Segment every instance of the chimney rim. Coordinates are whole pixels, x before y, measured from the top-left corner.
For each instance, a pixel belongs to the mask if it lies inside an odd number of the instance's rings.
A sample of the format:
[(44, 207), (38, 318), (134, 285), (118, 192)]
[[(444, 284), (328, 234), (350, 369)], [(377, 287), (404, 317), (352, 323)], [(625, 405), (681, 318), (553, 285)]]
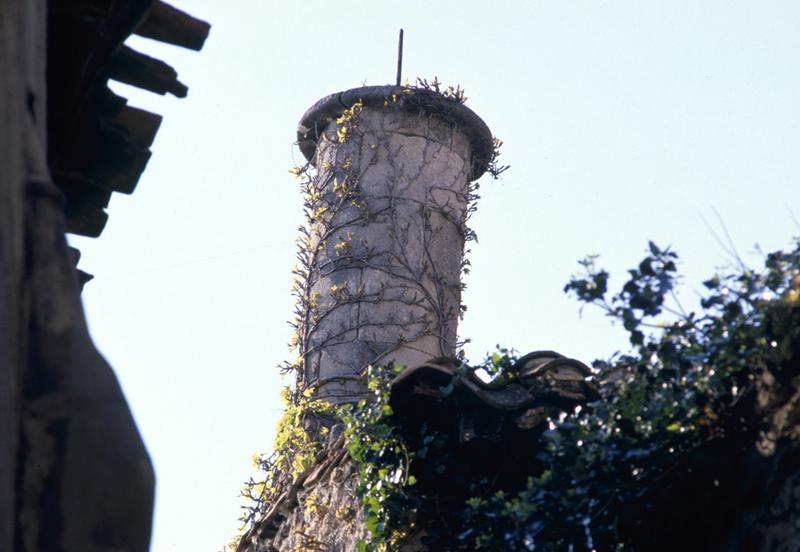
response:
[(456, 125), (469, 139), (472, 150), (472, 168), (470, 176), (471, 182), (479, 179), (489, 167), (493, 152), (493, 136), (487, 125), (477, 114), (464, 104), (433, 91), (405, 86), (381, 85), (357, 87), (325, 96), (310, 107), (302, 116), (297, 129), (297, 143), (305, 158), (313, 165), (318, 138), (332, 122), (359, 101), (366, 107), (383, 107), (386, 101), (394, 96), (397, 98), (397, 106), (408, 111), (424, 110), (446, 122)]

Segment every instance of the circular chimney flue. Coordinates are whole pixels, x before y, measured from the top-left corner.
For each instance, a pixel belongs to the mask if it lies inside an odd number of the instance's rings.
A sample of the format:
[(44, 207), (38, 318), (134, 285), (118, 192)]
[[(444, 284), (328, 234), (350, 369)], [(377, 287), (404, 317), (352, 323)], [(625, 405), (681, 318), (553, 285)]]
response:
[(317, 171), (305, 185), (305, 206), (308, 222), (301, 240), (301, 267), (299, 271), (297, 334), (300, 355), (299, 378), (304, 387), (313, 387), (317, 397), (336, 404), (360, 399), (366, 392), (362, 376), (367, 366), (375, 364), (417, 365), (435, 357), (454, 357), (457, 345), (457, 324), (460, 317), (464, 244), (471, 235), (466, 223), (475, 198), (473, 184), (488, 168), (493, 152), (492, 135), (485, 123), (464, 104), (431, 90), (396, 86), (377, 86), (352, 89), (323, 98), (305, 113), (297, 130), (300, 150)]

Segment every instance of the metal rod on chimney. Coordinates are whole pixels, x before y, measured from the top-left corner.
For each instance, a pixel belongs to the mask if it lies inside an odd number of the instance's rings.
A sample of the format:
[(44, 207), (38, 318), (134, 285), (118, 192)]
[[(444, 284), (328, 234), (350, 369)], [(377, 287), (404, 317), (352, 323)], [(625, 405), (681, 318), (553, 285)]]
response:
[(396, 84), (397, 86), (401, 86), (402, 63), (403, 53), (403, 29), (401, 28), (399, 32), (398, 53)]

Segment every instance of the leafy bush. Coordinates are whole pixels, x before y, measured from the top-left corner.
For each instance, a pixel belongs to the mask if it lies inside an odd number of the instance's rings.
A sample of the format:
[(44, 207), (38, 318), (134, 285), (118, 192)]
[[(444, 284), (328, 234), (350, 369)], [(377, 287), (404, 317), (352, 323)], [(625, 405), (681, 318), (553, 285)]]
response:
[[(797, 314), (800, 303), (800, 242), (791, 251), (768, 254), (763, 273), (744, 269), (708, 279), (700, 313), (684, 312), (674, 299), (677, 254), (650, 243), (648, 253), (616, 294), (608, 293), (609, 274), (596, 266), (596, 257), (581, 261), (585, 273), (572, 279), (564, 289), (584, 303), (598, 306), (627, 330), (634, 351), (593, 364), (602, 399), (551, 420), (538, 449), (531, 451), (532, 472), (525, 488), (491, 492), (486, 482), (473, 482), (472, 497), (455, 505), (445, 497), (429, 496), (414, 486), (415, 461), (431, 444), (439, 442), (437, 465), (447, 466), (447, 435), (422, 435), (425, 450), (409, 450), (400, 438), (388, 404), (385, 380), (375, 380), (376, 401), (353, 406), (343, 413), (351, 455), (360, 468), (360, 494), (373, 540), (361, 544), (361, 550), (391, 550), (393, 540), (416, 531), (431, 550), (585, 550), (644, 549), (655, 511), (667, 517), (666, 524), (689, 518), (697, 508), (673, 502), (679, 492), (692, 492), (692, 486), (703, 485), (705, 502), (725, 511), (725, 499), (734, 496), (724, 462), (757, 448), (765, 455), (773, 452), (778, 434), (764, 422), (756, 400), (765, 387), (777, 386), (791, 377), (800, 333)], [(505, 349), (489, 357), (482, 368), (495, 378), (503, 378), (513, 359)]]

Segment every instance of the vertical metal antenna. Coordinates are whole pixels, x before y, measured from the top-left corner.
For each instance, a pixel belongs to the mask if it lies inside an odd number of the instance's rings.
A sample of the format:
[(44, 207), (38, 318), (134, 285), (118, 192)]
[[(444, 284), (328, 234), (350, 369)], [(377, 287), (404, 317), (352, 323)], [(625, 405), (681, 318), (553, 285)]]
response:
[(403, 29), (401, 28), (399, 32), (398, 53), (396, 85), (401, 86), (402, 63), (403, 55)]

